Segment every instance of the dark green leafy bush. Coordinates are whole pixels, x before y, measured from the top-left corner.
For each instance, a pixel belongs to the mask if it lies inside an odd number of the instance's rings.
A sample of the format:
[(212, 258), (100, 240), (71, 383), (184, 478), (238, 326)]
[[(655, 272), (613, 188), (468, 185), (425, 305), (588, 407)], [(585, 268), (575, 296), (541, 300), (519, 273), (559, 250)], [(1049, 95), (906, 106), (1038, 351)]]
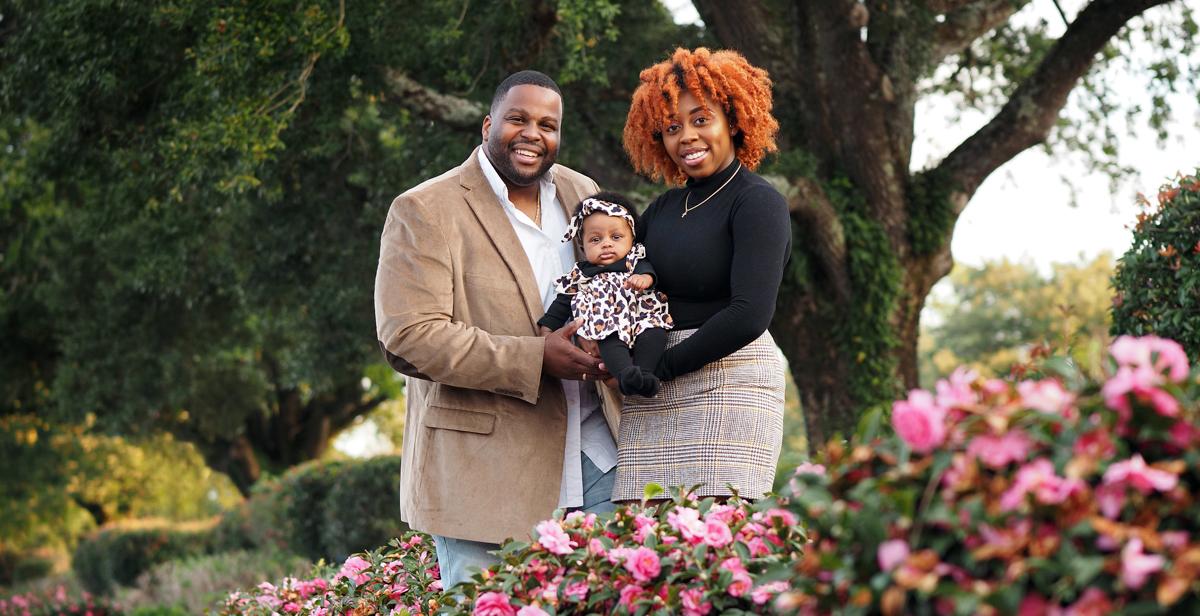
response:
[(72, 558), (72, 566), (79, 580), (88, 591), (98, 594), (109, 594), (118, 586), (131, 586), (140, 574), (157, 564), (171, 560), (215, 552), (217, 547), (213, 530), (214, 522), (174, 524), (161, 521), (141, 521), (136, 524), (125, 524), (103, 528), (80, 542)]
[(1192, 175), (1178, 177), (1176, 181), (1163, 186), (1158, 195), (1158, 204), (1156, 209), (1143, 196), (1140, 201), (1149, 210), (1139, 214), (1131, 248), (1120, 260), (1112, 281), (1117, 295), (1113, 301), (1113, 334), (1146, 335), (1152, 334), (1179, 342), (1193, 362), (1200, 360), (1200, 179)]

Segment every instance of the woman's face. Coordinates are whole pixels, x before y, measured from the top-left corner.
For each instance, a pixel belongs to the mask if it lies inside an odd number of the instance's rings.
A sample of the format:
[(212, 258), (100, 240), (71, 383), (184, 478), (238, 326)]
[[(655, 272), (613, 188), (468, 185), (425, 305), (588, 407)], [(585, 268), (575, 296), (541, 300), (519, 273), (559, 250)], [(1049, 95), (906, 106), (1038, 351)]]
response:
[(735, 156), (735, 148), (732, 142), (732, 130), (723, 109), (707, 99), (699, 100), (689, 92), (685, 92), (680, 96), (675, 116), (668, 120), (662, 131), (662, 140), (668, 155), (689, 178), (699, 179), (707, 177), (722, 170), (732, 162)]
[(609, 265), (625, 258), (632, 248), (633, 234), (628, 223), (625, 219), (600, 213), (593, 213), (585, 218), (582, 225), (582, 243), (586, 259), (591, 263), (597, 265)]

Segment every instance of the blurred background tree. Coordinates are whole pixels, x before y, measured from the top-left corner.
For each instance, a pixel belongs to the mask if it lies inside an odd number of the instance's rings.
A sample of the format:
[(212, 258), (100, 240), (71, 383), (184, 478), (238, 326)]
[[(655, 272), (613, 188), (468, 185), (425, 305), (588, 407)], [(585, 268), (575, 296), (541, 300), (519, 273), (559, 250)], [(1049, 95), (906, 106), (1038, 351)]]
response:
[(1200, 178), (1200, 170), (1190, 175), (1181, 175), (1162, 187), (1153, 206), (1147, 198), (1142, 198), (1143, 211), (1136, 222), (1132, 246), (1120, 259), (1113, 281), (1117, 294), (1113, 304), (1113, 334), (1146, 335), (1152, 334), (1173, 339), (1183, 346), (1192, 362), (1200, 361)]
[(1012, 365), (1028, 363), (1032, 351), (1039, 347), (1051, 348), (1084, 364), (1090, 364), (1106, 346), (1112, 293), (1109, 281), (1114, 268), (1111, 255), (1102, 254), (1094, 259), (1071, 264), (1055, 264), (1045, 275), (1030, 263), (1003, 260), (985, 263), (981, 267), (956, 266), (949, 278), (950, 285), (945, 294), (934, 293), (930, 298), (920, 344), (922, 385), (928, 387), (960, 365), (970, 367), (985, 376), (1007, 376)]

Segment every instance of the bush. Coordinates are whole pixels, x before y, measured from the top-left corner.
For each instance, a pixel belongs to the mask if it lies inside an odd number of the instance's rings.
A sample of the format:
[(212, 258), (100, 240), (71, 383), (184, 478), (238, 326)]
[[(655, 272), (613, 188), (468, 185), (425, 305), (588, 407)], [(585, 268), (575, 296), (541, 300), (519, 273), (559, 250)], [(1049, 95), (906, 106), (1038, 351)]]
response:
[(1200, 372), (1190, 372), (1182, 347), (1168, 339), (1120, 337), (1110, 348), (1111, 361), (1104, 374), (1083, 375), (1066, 362), (1051, 360), (1041, 367), (1040, 378), (1015, 383), (981, 379), (961, 370), (937, 384), (936, 393), (915, 390), (892, 407), (891, 423), (898, 435), (881, 435), (879, 416), (869, 418), (851, 443), (829, 442), (820, 464), (801, 467), (786, 491), (812, 542), (803, 558), (794, 565), (790, 589), (775, 606), (780, 609), (824, 613), (1008, 613), (1037, 614), (1198, 613), (1200, 606), (1200, 528), (1195, 495), (1200, 488)]
[(175, 524), (153, 520), (140, 520), (103, 528), (82, 540), (76, 549), (72, 561), (72, 566), (79, 580), (88, 591), (98, 594), (109, 594), (119, 586), (130, 586), (144, 572), (153, 566), (169, 560), (210, 553), (217, 549), (213, 529), (216, 520)]
[(113, 616), (121, 612), (105, 599), (93, 596), (85, 592), (79, 594), (68, 592), (65, 586), (59, 585), (52, 590), (22, 593), (7, 597), (0, 597), (0, 616), (60, 616), (87, 614), (94, 616)]
[(217, 529), (218, 542), (227, 549), (285, 549), (314, 560), (323, 559), (341, 561), (349, 554), (384, 545), (392, 538), (400, 536), (408, 529), (399, 519), (398, 484), (400, 473), (400, 456), (382, 456), (363, 461), (312, 462), (291, 470), (278, 479), (256, 487), (254, 493), (243, 506), (225, 515)]
[(121, 591), (117, 596), (117, 602), (128, 609), (138, 610), (135, 614), (154, 609), (165, 610), (159, 613), (201, 614), (218, 607), (231, 589), (248, 587), (263, 579), (276, 579), (288, 576), (305, 574), (312, 570), (312, 563), (299, 556), (272, 550), (259, 551), (234, 551), (169, 561), (158, 565), (139, 576), (135, 587)]
[[(1180, 343), (1194, 362), (1200, 360), (1200, 179), (1194, 176), (1178, 177), (1175, 182), (1163, 186), (1159, 192), (1157, 208), (1139, 215), (1133, 236), (1132, 246), (1120, 259), (1112, 281), (1117, 294), (1114, 300), (1112, 330), (1114, 334), (1145, 335), (1152, 334), (1173, 339)], [(1149, 209), (1150, 204), (1142, 197), (1142, 204)]]
[(787, 587), (788, 563), (798, 557), (803, 538), (792, 513), (773, 506), (773, 502), (716, 504), (711, 498), (699, 502), (677, 494), (674, 499), (657, 507), (625, 506), (606, 516), (576, 513), (539, 523), (532, 543), (510, 542), (503, 547), (502, 563), (474, 576), (473, 580), (443, 593), (430, 538), (414, 533), (392, 543), (389, 549), (351, 557), (333, 577), (259, 585), (255, 592), (233, 594), (227, 599), (222, 615), (386, 613), (415, 614), (459, 614), (468, 612), (534, 616), (539, 614), (678, 613), (688, 614), (758, 612)]

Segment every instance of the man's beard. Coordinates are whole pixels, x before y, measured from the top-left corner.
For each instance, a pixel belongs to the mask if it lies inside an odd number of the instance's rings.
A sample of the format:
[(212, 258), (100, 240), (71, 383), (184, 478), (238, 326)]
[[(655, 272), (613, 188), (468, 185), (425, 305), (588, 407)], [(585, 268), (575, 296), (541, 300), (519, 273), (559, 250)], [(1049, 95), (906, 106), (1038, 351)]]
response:
[(486, 152), (491, 163), (501, 177), (507, 182), (515, 186), (528, 186), (541, 179), (555, 162), (555, 156), (548, 151), (543, 145), (538, 148), (544, 152), (541, 164), (534, 173), (527, 175), (518, 170), (512, 161), (512, 147), (526, 142), (512, 141), (505, 145), (501, 145), (499, 139), (489, 139)]

